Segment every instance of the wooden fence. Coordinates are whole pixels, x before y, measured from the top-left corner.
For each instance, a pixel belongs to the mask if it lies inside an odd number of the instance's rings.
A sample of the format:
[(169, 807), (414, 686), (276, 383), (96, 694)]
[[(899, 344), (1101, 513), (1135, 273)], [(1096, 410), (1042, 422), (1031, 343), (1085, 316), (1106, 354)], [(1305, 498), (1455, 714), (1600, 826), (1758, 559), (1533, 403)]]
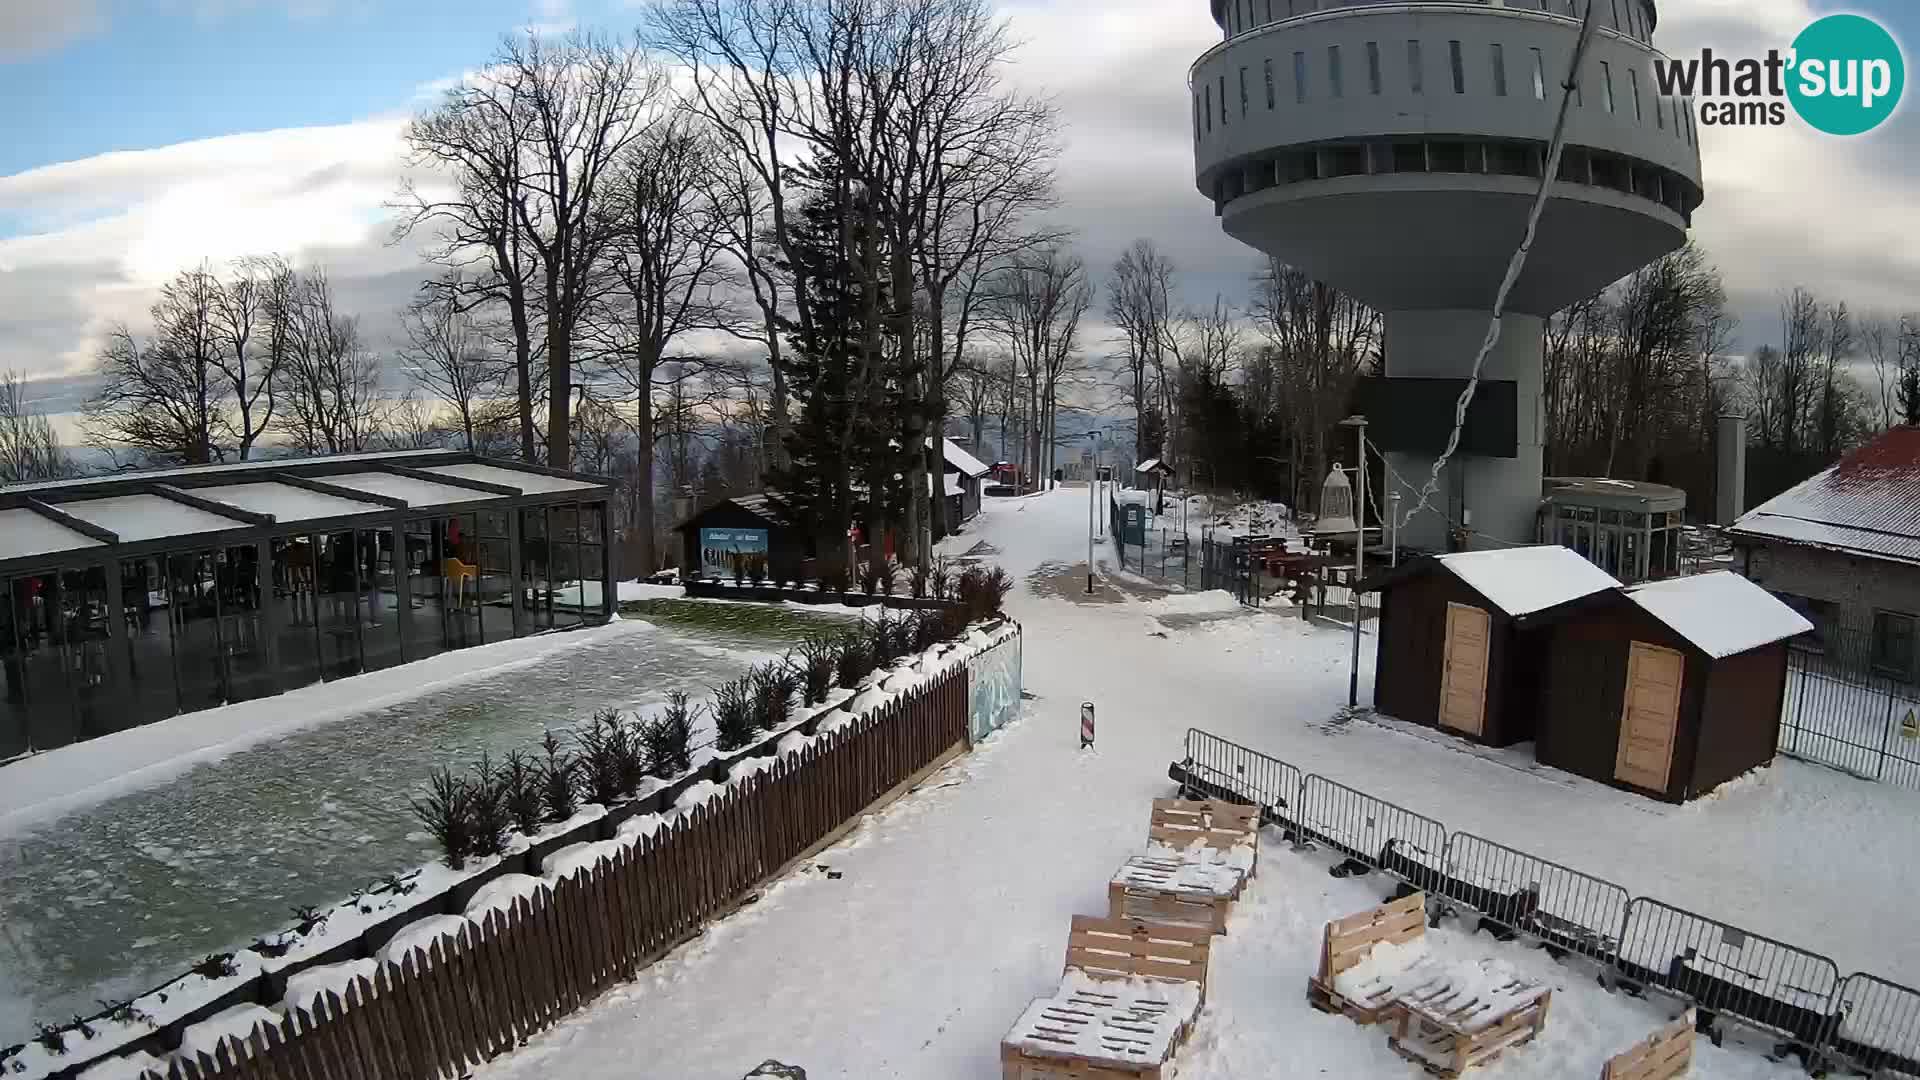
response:
[(349, 985), (344, 995), (325, 992), (275, 1025), (262, 1023), (245, 1038), (224, 1039), (214, 1053), (170, 1059), (166, 1080), (237, 1077), (252, 1080), (415, 1080), (456, 1077), (557, 1022), (694, 935), (706, 921), (729, 911), (761, 883), (836, 835), (861, 812), (967, 741), (967, 671), (962, 665), (934, 682), (823, 736), (764, 770), (728, 785), (717, 795), (609, 858), (463, 930)]

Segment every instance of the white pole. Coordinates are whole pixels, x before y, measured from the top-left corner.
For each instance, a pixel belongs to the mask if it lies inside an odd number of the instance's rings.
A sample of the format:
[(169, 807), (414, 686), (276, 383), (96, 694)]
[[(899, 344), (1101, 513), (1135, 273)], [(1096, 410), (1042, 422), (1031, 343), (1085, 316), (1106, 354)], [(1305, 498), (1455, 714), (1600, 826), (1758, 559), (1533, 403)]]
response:
[(1389, 500), (1390, 567), (1397, 567), (1397, 542), (1398, 508), (1401, 497), (1399, 491), (1390, 493)]
[(1096, 517), (1096, 504), (1095, 491), (1098, 486), (1097, 473), (1089, 481), (1089, 520), (1086, 594), (1090, 595), (1094, 594), (1094, 532)]
[(1367, 472), (1366, 461), (1365, 418), (1356, 416), (1352, 421), (1356, 429), (1358, 472), (1358, 496), (1354, 509), (1354, 519), (1356, 523), (1354, 577), (1350, 591), (1353, 603), (1349, 706), (1357, 708), (1358, 667), (1360, 655), (1362, 609), (1360, 587), (1364, 566), (1364, 544)]

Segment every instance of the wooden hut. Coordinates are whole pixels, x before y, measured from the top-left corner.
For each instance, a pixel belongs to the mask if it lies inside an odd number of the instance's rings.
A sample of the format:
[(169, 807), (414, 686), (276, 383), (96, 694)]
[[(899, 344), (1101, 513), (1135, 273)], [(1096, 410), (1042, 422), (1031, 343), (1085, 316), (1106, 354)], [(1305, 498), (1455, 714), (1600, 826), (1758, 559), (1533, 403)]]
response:
[(1524, 628), (1548, 632), (1546, 699), (1535, 744), (1539, 762), (1628, 790), (1677, 803), (1694, 798), (1774, 758), (1788, 663), (1787, 641), (1813, 629), (1809, 622), (1769, 593), (1736, 574), (1720, 572), (1644, 584), (1596, 596), (1522, 622)]
[(743, 568), (757, 560), (764, 575), (797, 578), (801, 575), (804, 561), (812, 556), (811, 541), (786, 504), (774, 493), (759, 493), (722, 499), (688, 518), (676, 528), (682, 539), (682, 575), (689, 578), (732, 579), (736, 563)]
[(1532, 739), (1541, 695), (1547, 634), (1522, 630), (1516, 621), (1619, 587), (1617, 581), (1577, 554), (1557, 545), (1460, 553), (1414, 559), (1363, 584), (1362, 592), (1380, 592), (1381, 610), (1375, 685), (1375, 709), (1401, 720), (1440, 728), (1486, 745), (1503, 746)]
[(943, 440), (943, 480), (944, 496), (948, 501), (947, 525), (952, 528), (972, 519), (980, 512), (986, 477), (992, 468), (969, 453), (949, 437)]

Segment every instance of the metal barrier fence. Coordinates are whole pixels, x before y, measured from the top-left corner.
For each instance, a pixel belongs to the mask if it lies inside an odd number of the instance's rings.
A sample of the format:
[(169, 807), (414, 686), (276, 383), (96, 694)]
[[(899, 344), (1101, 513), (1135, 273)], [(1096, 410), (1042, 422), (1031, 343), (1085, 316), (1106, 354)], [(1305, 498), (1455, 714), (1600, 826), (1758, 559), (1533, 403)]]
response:
[(1604, 964), (1612, 962), (1631, 899), (1625, 889), (1616, 884), (1471, 834), (1455, 832), (1448, 840), (1443, 885), (1449, 897), (1474, 909), (1503, 926), (1538, 939), (1550, 947), (1579, 954)]
[(1840, 1021), (1830, 1040), (1828, 1059), (1868, 1073), (1920, 1076), (1920, 991), (1858, 972), (1845, 980), (1838, 994)]
[(1909, 731), (1920, 732), (1920, 688), (1875, 669), (1868, 655), (1865, 638), (1840, 628), (1831, 628), (1822, 649), (1790, 648), (1788, 674), (1780, 721), (1780, 748), (1782, 753), (1834, 767), (1861, 777), (1920, 790), (1920, 734), (1910, 735)]
[(1447, 833), (1440, 822), (1317, 775), (1307, 775), (1301, 782), (1297, 823), (1304, 837), (1321, 841), (1362, 863), (1387, 872), (1422, 890), (1436, 890), (1444, 863)]
[(1920, 1077), (1920, 991), (1862, 972), (1841, 979), (1836, 963), (1823, 955), (1627, 891), (1617, 884), (1468, 833), (1448, 833), (1440, 822), (1196, 728), (1188, 729), (1184, 758), (1168, 770), (1188, 794), (1260, 804), (1266, 818), (1296, 838), (1318, 841), (1354, 860), (1479, 913), (1484, 918), (1554, 949), (1584, 956), (1629, 983), (1688, 999), (1701, 1010), (1703, 1027), (1717, 1018), (1783, 1037), (1811, 1070), (1838, 1063), (1879, 1075)]
[(1645, 897), (1632, 900), (1616, 958), (1616, 969), (1624, 979), (1660, 988), (1693, 1001), (1702, 1010), (1727, 1016), (1748, 1025), (1787, 1036), (1809, 1061), (1835, 1028), (1835, 995), (1841, 981), (1836, 965), (1825, 956)]

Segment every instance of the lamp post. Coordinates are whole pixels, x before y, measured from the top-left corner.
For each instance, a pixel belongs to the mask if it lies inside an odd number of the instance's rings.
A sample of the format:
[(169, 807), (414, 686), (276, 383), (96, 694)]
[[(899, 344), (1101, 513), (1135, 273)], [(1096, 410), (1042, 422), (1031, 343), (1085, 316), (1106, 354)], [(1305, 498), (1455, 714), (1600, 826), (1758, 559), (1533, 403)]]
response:
[(1362, 609), (1360, 587), (1364, 566), (1365, 509), (1367, 505), (1366, 418), (1356, 415), (1341, 421), (1341, 426), (1353, 427), (1356, 433), (1357, 459), (1357, 494), (1354, 507), (1355, 534), (1355, 559), (1351, 592), (1354, 605), (1350, 665), (1349, 707), (1357, 707), (1358, 667), (1360, 654)]
[(1401, 498), (1399, 491), (1394, 491), (1389, 494), (1389, 518), (1388, 522), (1390, 551), (1390, 567), (1397, 567), (1397, 544), (1398, 508)]

